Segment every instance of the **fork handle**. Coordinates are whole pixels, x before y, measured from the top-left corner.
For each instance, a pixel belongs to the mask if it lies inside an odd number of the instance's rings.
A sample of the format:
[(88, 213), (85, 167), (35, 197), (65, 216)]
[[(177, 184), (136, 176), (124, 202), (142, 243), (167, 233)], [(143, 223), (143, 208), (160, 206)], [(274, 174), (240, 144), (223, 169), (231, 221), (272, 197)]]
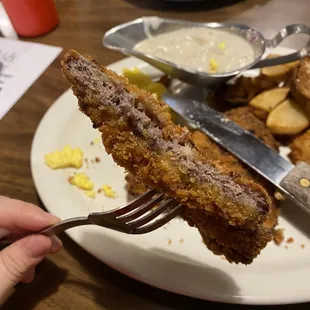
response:
[(56, 223), (56, 224), (45, 229), (38, 233), (48, 236), (49, 237), (50, 237), (56, 234), (58, 234), (68, 229), (75, 227), (85, 225), (87, 225), (94, 224), (89, 221), (88, 217), (77, 217), (73, 218)]
[(2, 250), (16, 241), (28, 235), (35, 234), (42, 234), (47, 236), (50, 237), (54, 235), (58, 234), (68, 229), (79, 226), (94, 224), (89, 221), (87, 217), (75, 217), (77, 218), (73, 218), (66, 220), (62, 221), (43, 230), (38, 232), (34, 232), (28, 233), (18, 238), (8, 238), (1, 240), (0, 241), (0, 251)]

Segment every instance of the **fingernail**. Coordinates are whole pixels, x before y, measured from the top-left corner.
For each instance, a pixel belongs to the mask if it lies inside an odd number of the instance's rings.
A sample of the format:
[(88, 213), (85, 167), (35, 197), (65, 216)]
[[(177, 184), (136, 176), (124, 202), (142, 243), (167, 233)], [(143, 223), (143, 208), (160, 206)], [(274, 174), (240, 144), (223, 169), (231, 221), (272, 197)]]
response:
[(52, 243), (51, 253), (56, 253), (61, 249), (62, 245), (63, 245), (61, 240), (57, 237), (56, 236), (52, 236), (50, 239), (51, 239)]

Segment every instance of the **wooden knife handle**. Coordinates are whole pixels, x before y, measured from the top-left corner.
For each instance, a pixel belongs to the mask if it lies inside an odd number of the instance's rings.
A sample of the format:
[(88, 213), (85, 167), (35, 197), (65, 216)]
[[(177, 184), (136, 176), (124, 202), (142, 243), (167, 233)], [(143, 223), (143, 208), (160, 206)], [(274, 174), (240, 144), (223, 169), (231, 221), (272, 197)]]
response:
[(298, 200), (298, 202), (302, 204), (310, 211), (310, 166), (304, 162), (299, 162), (291, 172), (281, 181), (280, 185), (288, 192)]

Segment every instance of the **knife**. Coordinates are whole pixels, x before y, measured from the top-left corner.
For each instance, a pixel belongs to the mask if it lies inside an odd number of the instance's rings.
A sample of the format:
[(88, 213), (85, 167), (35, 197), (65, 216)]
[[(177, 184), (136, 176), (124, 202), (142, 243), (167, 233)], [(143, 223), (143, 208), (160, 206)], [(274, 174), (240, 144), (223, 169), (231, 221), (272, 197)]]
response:
[(166, 92), (161, 96), (167, 105), (185, 121), (203, 132), (214, 141), (230, 152), (266, 179), (272, 183), (289, 198), (307, 212), (310, 213), (310, 165), (303, 162), (294, 165), (265, 144), (250, 132), (242, 128), (219, 112), (210, 107), (205, 103), (189, 99)]

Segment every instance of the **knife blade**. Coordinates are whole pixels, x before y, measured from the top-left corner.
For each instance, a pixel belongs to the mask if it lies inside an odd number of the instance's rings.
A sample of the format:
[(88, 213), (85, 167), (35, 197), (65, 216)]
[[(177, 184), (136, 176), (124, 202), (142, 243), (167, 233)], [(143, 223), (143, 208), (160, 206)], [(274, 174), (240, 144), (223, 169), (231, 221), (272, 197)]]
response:
[(251, 168), (275, 185), (281, 191), (305, 210), (310, 213), (310, 165), (303, 163), (295, 166), (261, 141), (252, 134), (224, 116), (224, 115), (210, 107), (205, 103), (189, 99), (166, 92), (161, 96), (167, 105), (184, 120), (200, 130), (217, 143), (230, 152)]

